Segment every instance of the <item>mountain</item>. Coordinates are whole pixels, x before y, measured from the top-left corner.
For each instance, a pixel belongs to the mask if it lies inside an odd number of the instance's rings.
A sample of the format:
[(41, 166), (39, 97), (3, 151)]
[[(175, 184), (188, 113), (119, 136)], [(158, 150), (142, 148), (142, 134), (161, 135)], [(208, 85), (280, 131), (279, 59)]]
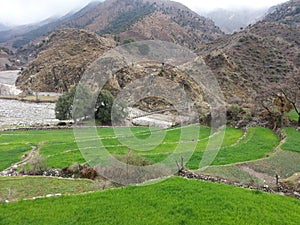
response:
[(300, 44), (299, 40), (300, 32), (298, 20), (300, 12), (297, 9), (299, 1), (291, 1), (276, 7), (276, 16), (272, 10), (262, 21), (248, 27), (242, 31), (229, 35), (223, 37), (201, 49), (197, 52), (203, 57), (214, 73), (218, 80), (226, 98), (229, 103), (236, 103), (240, 105), (252, 103), (254, 105), (260, 104), (255, 99), (260, 96), (262, 96), (269, 90), (274, 90), (283, 84), (288, 85), (291, 77), (299, 75), (300, 67)]
[(2, 71), (8, 69), (7, 67), (9, 66), (6, 66), (10, 64), (9, 56), (9, 52), (4, 49), (5, 48), (0, 48), (0, 71)]
[(37, 58), (26, 67), (22, 72), (20, 76), (17, 80), (16, 85), (23, 90), (31, 90), (49, 92), (56, 91), (56, 92), (69, 90), (73, 85), (77, 84), (88, 65), (95, 60), (102, 54), (115, 46), (114, 40), (108, 38), (104, 38), (85, 30), (66, 28), (65, 29), (57, 30), (37, 44), (38, 54)]
[[(56, 24), (59, 19), (60, 18), (52, 17), (54, 18), (49, 18), (40, 22), (32, 24), (10, 27), (7, 29), (0, 31), (0, 44), (4, 46), (8, 47), (11, 49), (15, 48), (16, 49), (23, 45), (28, 43), (32, 40), (36, 39), (36, 38), (41, 36), (45, 33), (43, 32), (38, 32), (40, 27), (51, 27), (51, 29), (49, 28), (48, 32), (53, 31), (54, 27), (55, 26), (51, 26), (51, 24)], [(46, 29), (45, 32), (47, 32)]]
[(251, 24), (255, 23), (259, 20), (263, 18), (263, 16), (267, 13), (268, 9), (266, 8), (264, 9), (238, 9), (232, 10), (222, 9), (218, 9), (208, 12), (203, 12), (199, 11), (198, 13), (208, 18), (212, 19), (217, 26), (221, 28), (222, 31), (229, 34), (238, 31), (242, 28), (244, 28)]
[(9, 29), (9, 27), (1, 23), (0, 24), (0, 31), (4, 31)]
[(17, 70), (20, 66), (20, 61), (17, 60), (13, 52), (6, 48), (0, 46), (0, 71), (11, 70)]
[[(22, 89), (29, 89), (43, 91), (52, 91), (67, 90), (79, 80), (88, 65), (97, 57), (118, 44), (128, 41), (155, 38), (181, 44), (196, 49), (196, 53), (203, 58), (217, 79), (228, 103), (252, 109), (258, 107), (257, 97), (264, 96), (268, 90), (273, 90), (283, 84), (287, 84), (292, 76), (299, 75), (300, 57), (299, 44), (300, 29), (297, 20), (299, 13), (296, 9), (299, 1), (293, 1), (277, 6), (281, 10), (277, 12), (280, 17), (272, 17), (272, 10), (263, 20), (232, 34), (225, 35), (208, 20), (196, 15), (179, 4), (167, 1), (128, 1), (111, 0), (97, 5), (87, 14), (82, 11), (63, 25), (77, 27), (57, 31), (40, 41), (36, 47), (37, 59), (30, 63), (22, 73), (17, 83)], [(193, 82), (188, 80), (186, 76), (172, 68), (162, 68), (161, 64), (149, 65), (139, 67), (128, 67), (118, 72), (110, 90), (115, 94), (127, 83), (151, 71), (169, 77), (174, 77), (179, 86), (185, 86), (184, 80), (188, 81), (187, 90), (196, 90)], [(203, 99), (203, 93), (190, 91), (195, 100)], [(154, 104), (152, 99), (149, 103), (144, 102), (140, 105), (160, 105), (161, 101)], [(83, 27), (91, 31), (85, 31), (77, 28)], [(120, 3), (119, 7), (112, 3)], [(102, 35), (95, 35), (92, 31)], [(179, 33), (182, 39), (178, 38)], [(178, 74), (178, 78), (173, 74)], [(197, 105), (201, 107), (201, 102)]]
[(171, 41), (192, 48), (199, 44), (210, 42), (222, 35), (220, 29), (216, 27), (212, 21), (200, 16), (186, 7), (179, 3), (171, 1), (163, 0), (109, 0), (99, 4), (87, 13), (76, 19), (73, 19), (64, 25), (79, 28), (84, 28), (99, 34), (104, 34), (109, 33), (115, 35), (117, 39), (123, 40), (128, 39), (142, 40), (149, 39), (158, 39), (166, 41)]
[[(18, 48), (32, 41), (57, 29), (66, 27), (73, 28), (86, 29), (101, 35), (106, 34), (111, 34), (117, 41), (121, 42), (133, 39), (136, 40), (157, 39), (174, 42), (193, 49), (200, 45), (210, 42), (223, 35), (223, 32), (210, 20), (200, 16), (186, 7), (179, 3), (166, 0), (108, 0), (104, 2), (93, 2), (75, 14), (68, 15), (58, 20), (17, 36), (12, 46)], [(6, 41), (8, 36), (1, 32), (2, 42)]]
[(295, 25), (299, 25), (300, 23), (300, 0), (292, 0), (287, 2), (271, 8), (269, 11), (268, 15), (265, 17), (263, 21), (266, 22), (278, 22), (286, 24)]

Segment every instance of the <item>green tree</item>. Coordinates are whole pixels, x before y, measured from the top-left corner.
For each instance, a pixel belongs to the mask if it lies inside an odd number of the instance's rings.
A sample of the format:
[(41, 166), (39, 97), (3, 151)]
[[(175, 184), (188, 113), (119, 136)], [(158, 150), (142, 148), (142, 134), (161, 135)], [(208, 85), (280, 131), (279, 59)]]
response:
[[(105, 90), (101, 90), (97, 98), (93, 98), (93, 95), (88, 86), (81, 84), (77, 85), (77, 87), (73, 87), (70, 91), (61, 96), (58, 100), (56, 104), (55, 110), (56, 118), (60, 120), (64, 120), (73, 119), (76, 121), (75, 122), (82, 119), (86, 119), (91, 118), (95, 115), (95, 119), (105, 125), (111, 124), (111, 114), (112, 108), (114, 101), (114, 97), (109, 91)], [(96, 99), (96, 104), (93, 104), (93, 99)], [(121, 118), (120, 112), (117, 116)]]
[(75, 95), (76, 89), (74, 86), (70, 91), (66, 93), (59, 97), (55, 107), (55, 114), (57, 119), (62, 120), (67, 120), (72, 119), (72, 110), (73, 100)]
[(73, 98), (72, 109), (73, 118), (75, 121), (76, 122), (77, 120), (86, 119), (93, 116), (94, 112), (94, 109), (92, 101), (93, 101), (93, 97), (92, 93), (90, 89), (87, 85), (83, 84), (78, 84), (76, 88), (76, 92)]
[(101, 90), (100, 94), (98, 96), (95, 108), (95, 119), (102, 123), (103, 124), (107, 125), (111, 123), (111, 112), (114, 100), (114, 98), (112, 94), (109, 91), (105, 90)]

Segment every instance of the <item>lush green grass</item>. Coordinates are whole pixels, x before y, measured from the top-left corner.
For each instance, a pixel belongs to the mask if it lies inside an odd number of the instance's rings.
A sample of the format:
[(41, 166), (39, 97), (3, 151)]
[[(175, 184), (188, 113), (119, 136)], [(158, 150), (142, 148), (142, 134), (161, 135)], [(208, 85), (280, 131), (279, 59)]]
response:
[(85, 195), (59, 197), (61, 198), (42, 199), (31, 201), (25, 201), (0, 205), (0, 224), (20, 224), (24, 225), (28, 224), (32, 225), (37, 224), (111, 224), (173, 224), (265, 224), (279, 225), (286, 224), (299, 224), (300, 218), (300, 201), (291, 198), (238, 188), (220, 184), (216, 184), (180, 178), (172, 178), (159, 183), (140, 187), (136, 186)]
[(290, 119), (294, 121), (298, 121), (299, 116), (296, 112), (295, 110), (292, 110), (288, 115)]
[(286, 127), (285, 132), (287, 136), (286, 142), (282, 145), (282, 149), (284, 150), (298, 152), (300, 153), (300, 132), (295, 130), (294, 128), (287, 128)]
[[(291, 176), (295, 173), (300, 171), (300, 133), (293, 128), (286, 128), (285, 132), (287, 136), (286, 141), (281, 147), (284, 151), (279, 151), (266, 158), (254, 161), (248, 162), (242, 164), (260, 173), (273, 177), (277, 174), (282, 178), (287, 178)], [(206, 173), (216, 176), (222, 177), (228, 179), (245, 183), (249, 183), (253, 181), (257, 183), (261, 182), (259, 180), (241, 169), (238, 165), (227, 165), (225, 166), (212, 166), (205, 170)]]
[[(273, 151), (275, 147), (279, 144), (279, 137), (274, 133), (270, 130), (265, 128), (259, 127), (249, 127), (247, 134), (240, 142), (235, 145), (226, 145), (226, 136), (221, 149), (220, 150), (213, 163), (213, 165), (222, 165), (253, 160), (258, 159), (264, 157), (268, 153)], [(188, 167), (194, 169), (198, 169), (200, 161), (203, 155), (203, 149), (200, 148), (200, 151), (196, 151), (188, 164)], [(226, 133), (231, 133), (231, 131)]]
[(0, 171), (1, 171), (7, 168), (13, 164), (20, 161), (21, 157), (26, 153), (32, 149), (30, 145), (31, 144), (24, 143), (26, 144), (15, 143), (11, 144), (5, 143), (1, 143), (0, 146)]
[(101, 181), (97, 182), (90, 180), (81, 180), (63, 179), (44, 177), (0, 177), (0, 202), (6, 200), (12, 201), (13, 200), (17, 200), (35, 197), (40, 196), (45, 196), (49, 194), (75, 194), (85, 192), (101, 190)]
[(279, 144), (280, 140), (278, 136), (273, 132), (267, 128), (257, 127), (251, 127), (248, 129), (248, 133), (245, 139), (242, 140), (241, 143), (235, 146), (222, 149), (221, 150), (213, 164), (216, 165), (222, 165), (226, 164), (233, 163), (248, 161), (258, 159), (264, 157), (268, 153), (273, 151), (275, 147)]
[[(179, 147), (177, 154), (178, 158), (187, 151), (191, 151), (195, 145), (195, 151), (192, 156), (187, 165), (190, 169), (198, 169), (200, 161), (209, 142), (213, 142), (215, 137), (209, 138), (211, 129), (207, 127), (189, 126), (182, 128), (175, 128), (164, 131), (154, 131), (152, 135), (156, 135), (158, 142), (148, 141), (150, 134), (149, 128), (141, 127), (137, 127), (129, 128), (133, 135), (132, 136), (123, 128), (102, 128), (98, 129), (99, 136), (95, 137), (86, 134), (86, 145), (91, 144), (100, 137), (102, 142), (111, 154), (116, 155), (123, 155), (127, 153), (131, 145), (135, 146), (135, 153), (146, 158), (154, 163), (160, 162), (173, 153), (175, 149)], [(49, 130), (47, 131), (32, 131), (2, 132), (0, 138), (2, 150), (0, 154), (3, 154), (3, 162), (0, 168), (5, 168), (13, 162), (19, 161), (22, 154), (29, 150), (29, 146), (33, 145), (36, 146), (41, 145), (40, 154), (47, 158), (47, 163), (49, 167), (61, 168), (69, 166), (76, 162), (85, 164), (85, 160), (78, 148), (77, 144), (74, 137), (73, 130)], [(242, 130), (227, 127), (221, 148), (213, 164), (216, 165), (221, 165), (244, 161), (253, 160), (264, 157), (265, 154), (272, 151), (279, 141), (278, 137), (271, 131), (265, 128), (258, 127), (254, 128), (249, 128), (247, 136), (237, 143), (243, 134)], [(142, 147), (149, 147), (151, 151), (144, 151)], [(122, 134), (124, 136), (116, 136), (115, 131)], [(19, 146), (24, 146), (24, 148), (20, 150)], [(14, 153), (20, 151), (20, 155)], [(14, 157), (8, 156), (13, 154)], [(200, 134), (195, 136), (198, 132)]]
[[(63, 167), (68, 166), (74, 162), (74, 159), (78, 159), (79, 163), (84, 163), (84, 160), (80, 152), (77, 148), (73, 133), (73, 130), (38, 130), (34, 131), (16, 131), (4, 132), (0, 133), (0, 157), (1, 155), (0, 164), (0, 170), (6, 168), (12, 164), (21, 160), (21, 156), (25, 153), (31, 150), (31, 146), (41, 146), (40, 153), (42, 155), (49, 157), (49, 167)], [(71, 160), (64, 160), (61, 154), (62, 154), (70, 149), (75, 150), (70, 152), (66, 158)], [(55, 160), (53, 160), (53, 154)]]

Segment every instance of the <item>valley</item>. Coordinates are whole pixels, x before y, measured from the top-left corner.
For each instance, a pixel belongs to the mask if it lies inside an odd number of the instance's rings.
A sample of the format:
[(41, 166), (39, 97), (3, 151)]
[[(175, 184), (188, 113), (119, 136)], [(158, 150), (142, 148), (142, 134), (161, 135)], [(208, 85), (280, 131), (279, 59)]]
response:
[(0, 224), (273, 224), (299, 224), (300, 195), (300, 0), (291, 0), (267, 9), (218, 9), (201, 15), (181, 3), (167, 0), (107, 0), (102, 2), (92, 2), (78, 10), (61, 17), (55, 17), (33, 24), (11, 27), (3, 26), (0, 19)]

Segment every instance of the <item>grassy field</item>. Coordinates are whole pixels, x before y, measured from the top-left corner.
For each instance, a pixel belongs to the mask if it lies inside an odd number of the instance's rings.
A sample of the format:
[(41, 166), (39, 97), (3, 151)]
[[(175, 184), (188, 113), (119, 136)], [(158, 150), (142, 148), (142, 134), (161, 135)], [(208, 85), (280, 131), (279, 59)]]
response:
[[(246, 135), (240, 142), (235, 145), (231, 145), (225, 140), (222, 147), (212, 165), (223, 165), (253, 160), (258, 159), (264, 157), (268, 153), (273, 151), (275, 147), (279, 144), (279, 138), (270, 130), (265, 128), (259, 127), (249, 127)], [(200, 151), (196, 151), (188, 164), (188, 167), (194, 169), (198, 169), (199, 163), (203, 154), (203, 147)]]
[[(0, 141), (0, 171), (7, 168), (13, 164), (20, 161), (23, 155), (32, 149), (30, 143), (20, 143), (14, 142), (16, 143), (9, 143)], [(1, 135), (0, 138), (1, 140)]]
[(285, 132), (287, 136), (286, 142), (282, 145), (282, 149), (287, 151), (291, 151), (298, 152), (300, 153), (300, 132), (295, 130), (294, 128), (287, 128), (286, 127)]
[(299, 116), (298, 115), (295, 110), (292, 110), (288, 115), (290, 119), (294, 121), (298, 121)]
[(74, 196), (65, 196), (58, 198), (42, 199), (31, 201), (23, 201), (16, 203), (0, 204), (0, 224), (20, 224), (24, 225), (28, 224), (32, 225), (37, 224), (108, 224), (178, 224), (270, 224), (274, 225), (291, 224), (298, 224), (300, 220), (300, 201), (291, 198), (268, 194), (257, 191), (253, 191), (224, 185), (185, 179), (181, 178), (171, 178), (162, 182), (146, 186), (134, 186), (97, 193)]
[[(287, 137), (286, 140), (281, 147), (282, 150), (278, 149), (278, 151), (268, 157), (253, 161), (242, 163), (242, 166), (245, 166), (259, 173), (264, 174), (269, 177), (274, 178), (277, 173), (282, 179), (287, 178), (300, 171), (300, 133), (293, 128), (286, 128), (285, 133)], [(232, 164), (234, 165), (217, 166), (213, 166), (205, 170), (206, 173), (216, 176), (222, 177), (228, 179), (245, 183), (255, 182), (256, 184), (260, 184), (264, 181), (246, 172), (241, 169), (239, 164)], [(273, 179), (274, 183), (275, 179)]]
[[(134, 136), (116, 136), (112, 128), (98, 128), (99, 137), (94, 138), (86, 135), (92, 141), (100, 137), (104, 145), (112, 155), (123, 155), (127, 153), (129, 149), (126, 145), (135, 146), (136, 141), (140, 146), (153, 148), (149, 151), (144, 151), (138, 147), (133, 151), (137, 154), (155, 163), (161, 161), (170, 155), (180, 145), (184, 151), (189, 150), (185, 147), (195, 145), (195, 151), (187, 164), (190, 169), (198, 169), (201, 159), (209, 141), (210, 131), (209, 127), (188, 126), (190, 127), (168, 129), (166, 133), (157, 146), (152, 146), (154, 143), (149, 143), (147, 138), (150, 137), (150, 133), (149, 128), (141, 127), (134, 127), (130, 129)], [(2, 132), (0, 135), (0, 156), (2, 156), (0, 162), (0, 170), (6, 168), (13, 163), (19, 161), (22, 155), (31, 150), (31, 146), (41, 146), (40, 150), (40, 154), (46, 157), (48, 167), (57, 168), (61, 168), (69, 166), (76, 162), (85, 164), (85, 160), (79, 150), (73, 134), (73, 130), (47, 130), (45, 131), (22, 131)], [(227, 127), (221, 149), (213, 163), (215, 165), (221, 165), (252, 160), (264, 157), (267, 153), (272, 152), (274, 148), (279, 142), (279, 138), (271, 131), (265, 128), (257, 127), (249, 128), (246, 136), (239, 140), (243, 134), (242, 130)], [(199, 132), (198, 138), (190, 138)], [(185, 140), (179, 138), (183, 132)], [(157, 131), (158, 139), (161, 131)], [(180, 157), (180, 150), (177, 156)], [(114, 128), (118, 130), (123, 128)], [(214, 141), (212, 137), (210, 141)]]
[(104, 185), (109, 186), (101, 181), (83, 180), (61, 179), (57, 178), (45, 177), (0, 177), (0, 203), (6, 200), (13, 201), (24, 199), (27, 199), (39, 196), (45, 196), (49, 194), (76, 194), (93, 191), (98, 191), (105, 187)]

